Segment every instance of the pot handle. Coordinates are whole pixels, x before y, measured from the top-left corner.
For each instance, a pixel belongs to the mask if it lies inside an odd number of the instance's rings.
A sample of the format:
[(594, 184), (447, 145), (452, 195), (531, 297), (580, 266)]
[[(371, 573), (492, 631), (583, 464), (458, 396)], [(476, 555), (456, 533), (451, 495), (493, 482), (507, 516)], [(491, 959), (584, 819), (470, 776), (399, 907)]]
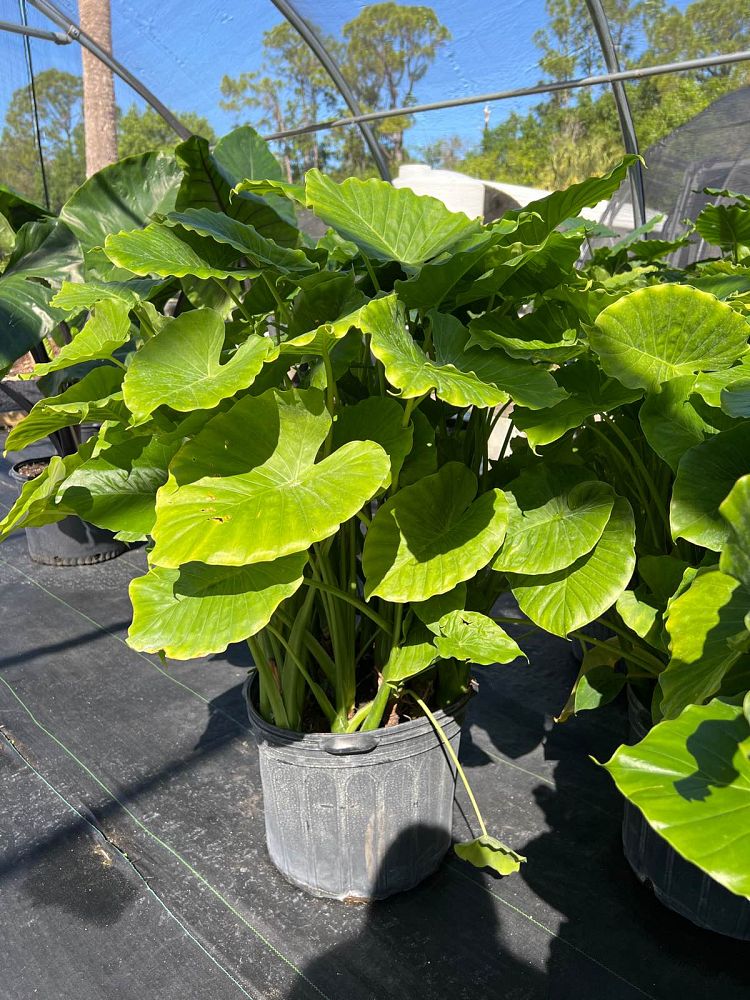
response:
[(362, 754), (370, 752), (376, 748), (377, 744), (375, 737), (359, 733), (337, 734), (326, 740), (323, 744), (324, 751), (333, 755), (341, 755)]

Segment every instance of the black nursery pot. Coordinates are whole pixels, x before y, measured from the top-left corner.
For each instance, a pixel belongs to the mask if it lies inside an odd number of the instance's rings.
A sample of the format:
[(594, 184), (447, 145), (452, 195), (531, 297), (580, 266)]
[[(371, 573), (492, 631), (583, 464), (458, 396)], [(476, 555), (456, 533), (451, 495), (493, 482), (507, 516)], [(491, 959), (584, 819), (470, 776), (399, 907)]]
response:
[[(700, 927), (727, 936), (743, 940), (750, 940), (750, 900), (733, 893), (677, 853), (648, 823), (639, 809), (626, 800), (623, 821), (623, 845), (626, 858), (639, 880), (650, 886), (661, 903)], [(628, 692), (628, 706), (631, 735), (635, 742), (645, 737), (651, 725), (651, 714), (630, 686)]]
[[(25, 530), (30, 559), (38, 563), (59, 566), (76, 566), (97, 564), (114, 558), (126, 551), (128, 545), (115, 539), (111, 531), (94, 526), (71, 514), (58, 522)], [(11, 477), (18, 486), (19, 494), (22, 486), (40, 473), (28, 473), (36, 466), (49, 463), (50, 457), (36, 459), (27, 459), (15, 464), (10, 471)]]
[[(259, 748), (267, 844), (272, 862), (289, 881), (316, 896), (361, 902), (382, 898), (413, 888), (438, 868), (451, 844), (456, 769), (427, 717), (383, 729), (349, 734), (316, 733), (306, 734), (284, 730), (266, 722), (257, 711), (258, 683), (252, 672), (244, 688), (249, 719)], [(468, 696), (446, 712), (434, 712), (456, 754)]]

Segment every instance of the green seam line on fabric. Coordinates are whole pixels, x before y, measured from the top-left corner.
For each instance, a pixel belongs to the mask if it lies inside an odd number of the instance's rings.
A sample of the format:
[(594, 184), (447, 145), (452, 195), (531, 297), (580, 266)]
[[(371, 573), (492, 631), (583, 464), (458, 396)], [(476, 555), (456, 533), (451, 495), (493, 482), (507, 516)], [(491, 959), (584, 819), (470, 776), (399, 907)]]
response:
[[(119, 636), (97, 621), (75, 607), (28, 574), (4, 559), (0, 558), (0, 563), (21, 575), (33, 585), (108, 636), (117, 641), (122, 645), (132, 654), (140, 658), (172, 683), (182, 688), (205, 704), (210, 705), (211, 701), (199, 692), (173, 676), (150, 657), (138, 651), (134, 650)], [(249, 733), (249, 725), (217, 706), (212, 706), (213, 710)]]
[(537, 919), (484, 885), (467, 875), (449, 861), (445, 866), (450, 873), (467, 881), (477, 889), (490, 895), (511, 910), (522, 917), (554, 939), (577, 953), (641, 994), (649, 1000), (658, 1000), (658, 998), (644, 990), (579, 947), (561, 936)]
[[(187, 938), (191, 940), (222, 973), (233, 983), (248, 1000), (255, 1000), (221, 963), (210, 952), (180, 919), (177, 915), (160, 897), (144, 878), (139, 875), (147, 894), (154, 898), (171, 919), (178, 925)], [(20, 753), (6, 737), (0, 737), (8, 742), (15, 754), (27, 769), (32, 773), (85, 825), (90, 828), (108, 844), (109, 843), (98, 828), (92, 825), (86, 817)], [(122, 852), (111, 844), (111, 849), (122, 856)], [(126, 863), (133, 867), (132, 863), (126, 859)]]
[(35, 725), (61, 748), (132, 820), (141, 830), (175, 858), (181, 864), (206, 888), (279, 959), (294, 972), (320, 996), (327, 1000), (333, 1000), (318, 987), (288, 958), (245, 918), (239, 910), (177, 851), (155, 833), (112, 792), (105, 783), (52, 732), (40, 721), (7, 681), (0, 675), (0, 681), (10, 692)]

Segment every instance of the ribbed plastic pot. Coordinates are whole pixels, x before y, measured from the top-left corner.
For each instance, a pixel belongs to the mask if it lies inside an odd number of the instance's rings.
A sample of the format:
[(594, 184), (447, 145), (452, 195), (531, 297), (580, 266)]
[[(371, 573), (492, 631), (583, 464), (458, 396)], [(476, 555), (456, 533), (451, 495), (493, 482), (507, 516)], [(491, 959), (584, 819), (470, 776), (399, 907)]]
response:
[[(623, 843), (625, 856), (639, 880), (650, 885), (660, 902), (700, 927), (726, 936), (750, 941), (750, 901), (731, 892), (677, 853), (648, 823), (640, 811), (626, 800), (623, 823)], [(628, 703), (631, 734), (635, 742), (642, 739), (650, 729), (651, 714), (632, 689), (628, 687)]]
[[(126, 544), (115, 539), (112, 532), (90, 524), (75, 516), (68, 516), (57, 522), (39, 527), (26, 529), (27, 546), (31, 560), (45, 565), (66, 566), (91, 565), (110, 560), (123, 553), (127, 548)], [(26, 465), (44, 462), (43, 458), (17, 462), (10, 471), (10, 475), (20, 490), (29, 479), (20, 470)]]
[[(424, 718), (384, 729), (354, 734), (302, 734), (280, 729), (261, 718), (256, 709), (257, 685), (253, 674), (244, 686), (248, 715), (258, 743), (268, 849), (272, 862), (290, 882), (317, 896), (353, 901), (377, 900), (413, 888), (438, 868), (450, 845), (456, 771), (429, 720)], [(467, 698), (449, 713), (435, 712), (456, 754), (459, 746), (461, 721)]]

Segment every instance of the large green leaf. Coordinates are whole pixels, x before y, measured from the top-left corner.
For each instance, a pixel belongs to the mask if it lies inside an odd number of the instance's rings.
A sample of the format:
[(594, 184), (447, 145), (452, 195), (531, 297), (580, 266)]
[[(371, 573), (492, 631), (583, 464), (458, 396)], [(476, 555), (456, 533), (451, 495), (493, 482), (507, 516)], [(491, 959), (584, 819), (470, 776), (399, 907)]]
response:
[(78, 425), (88, 421), (125, 420), (127, 413), (119, 390), (123, 374), (122, 370), (111, 366), (101, 366), (94, 369), (59, 395), (41, 399), (24, 419), (11, 431), (6, 441), (6, 451), (17, 451), (61, 428)]
[(400, 300), (410, 309), (419, 309), (425, 312), (432, 308), (438, 308), (442, 302), (452, 297), (452, 293), (460, 284), (465, 275), (483, 259), (497, 238), (493, 233), (484, 231), (471, 234), (452, 245), (450, 249), (420, 268), (415, 275), (406, 280), (396, 281), (394, 286)]
[(133, 580), (130, 585), (130, 595), (133, 606), (133, 621), (128, 634), (128, 644), (135, 649), (147, 652), (163, 652), (168, 657), (181, 660), (223, 652), (229, 644), (249, 637), (267, 625), (279, 604), (297, 590), (302, 583), (306, 554), (300, 553), (270, 562), (246, 566), (208, 566), (201, 563), (189, 563), (178, 569), (153, 568), (144, 576)]
[(655, 452), (676, 472), (680, 460), (685, 452), (717, 432), (718, 428), (709, 423), (693, 404), (690, 398), (694, 390), (695, 376), (687, 375), (672, 380), (662, 385), (660, 391), (648, 394), (639, 412), (640, 423), (648, 442)]
[(398, 189), (386, 182), (374, 179), (364, 181), (351, 177), (338, 184), (314, 169), (306, 174), (306, 201), (312, 211), (345, 238), (352, 241), (369, 256), (384, 260), (396, 260), (408, 265), (418, 265), (433, 258), (465, 236), (479, 230), (479, 223), (460, 213), (452, 213), (437, 199), (417, 195), (407, 188)]
[(625, 672), (618, 672), (615, 668), (622, 656), (618, 638), (614, 637), (601, 645), (593, 646), (586, 650), (582, 659), (578, 675), (565, 705), (555, 721), (564, 722), (577, 713), (598, 708), (609, 703), (620, 693), (627, 679)]
[(64, 345), (54, 359), (47, 363), (35, 365), (33, 375), (37, 377), (78, 364), (94, 360), (110, 358), (113, 352), (130, 338), (130, 321), (128, 304), (120, 299), (105, 299), (96, 304), (94, 312), (86, 324), (70, 343)]
[(750, 597), (738, 580), (715, 568), (698, 574), (684, 593), (671, 603), (666, 619), (666, 628), (670, 638), (671, 660), (659, 677), (659, 686), (662, 694), (661, 713), (666, 718), (674, 718), (689, 704), (699, 704), (718, 692), (723, 678), (743, 650), (743, 644), (737, 641), (745, 639), (744, 648), (750, 641), (750, 637), (745, 630), (744, 617), (750, 602)]
[(372, 301), (366, 308), (368, 322), (363, 331), (370, 334), (372, 353), (383, 363), (388, 381), (401, 392), (402, 398), (412, 398), (423, 395), (434, 389), (438, 397), (453, 405), (491, 407), (508, 401), (509, 397), (533, 407), (549, 406), (565, 396), (545, 368), (510, 358), (499, 350), (487, 352), (479, 348), (467, 348), (469, 332), (455, 317), (431, 313), (436, 360), (431, 360), (414, 340), (406, 326), (404, 308), (394, 295)]
[(708, 243), (730, 250), (736, 250), (740, 246), (750, 246), (750, 207), (735, 205), (708, 205), (700, 212), (695, 221), (695, 227), (700, 236)]
[(49, 283), (56, 285), (67, 279), (72, 280), (80, 276), (83, 263), (83, 256), (81, 248), (76, 238), (68, 227), (58, 220), (46, 220), (28, 223), (16, 234), (15, 245), (3, 272), (6, 276), (12, 274), (45, 279)]
[(735, 418), (750, 419), (750, 378), (745, 378), (729, 384), (729, 385), (721, 391), (721, 406), (724, 413)]
[(89, 278), (85, 283), (64, 282), (51, 301), (52, 305), (67, 313), (77, 313), (92, 309), (100, 300), (109, 299), (126, 302), (133, 309), (139, 302), (140, 298), (148, 296), (158, 285), (159, 281), (155, 279), (135, 278), (125, 281), (116, 281), (104, 282)]
[(722, 404), (722, 395), (726, 389), (735, 383), (750, 380), (750, 350), (740, 358), (740, 363), (718, 372), (706, 373), (699, 375), (695, 382), (695, 392), (711, 407), (720, 408)]
[(687, 451), (680, 461), (674, 484), (670, 512), (670, 521), (673, 538), (681, 538), (715, 551), (720, 551), (728, 536), (729, 529), (718, 508), (739, 478), (750, 473), (750, 422), (746, 422), (714, 436)]
[(299, 290), (291, 306), (288, 328), (288, 335), (293, 338), (316, 329), (325, 323), (329, 323), (351, 314), (360, 308), (366, 301), (365, 297), (355, 284), (353, 272), (324, 271), (296, 279)]
[(58, 322), (66, 315), (50, 306), (53, 290), (39, 283), (27, 280), (22, 275), (11, 275), (0, 277), (0, 368), (0, 373), (11, 366), (16, 360), (51, 333)]
[(174, 157), (166, 153), (150, 152), (125, 158), (103, 169), (89, 178), (73, 193), (61, 210), (60, 217), (74, 233), (82, 246), (88, 268), (108, 274), (112, 266), (101, 251), (107, 235), (144, 226), (155, 213), (166, 213), (173, 209), (182, 174)]
[(555, 302), (548, 302), (520, 318), (507, 315), (505, 306), (471, 320), (469, 327), (471, 336), (470, 345), (489, 349), (500, 347), (512, 357), (524, 359), (529, 357), (559, 364), (579, 354), (585, 348), (577, 343), (578, 333), (565, 309)]
[(402, 464), (412, 445), (413, 433), (412, 425), (403, 425), (404, 411), (401, 405), (393, 399), (382, 397), (369, 397), (354, 405), (343, 407), (334, 424), (333, 441), (334, 447), (338, 448), (351, 441), (373, 440), (386, 451), (390, 460), (390, 475), (384, 483), (384, 487), (390, 486), (392, 482), (397, 482)]
[(393, 602), (422, 601), (451, 589), (457, 584), (471, 578), (490, 561), (502, 542), (507, 524), (507, 500), (500, 490), (491, 490), (476, 498), (477, 481), (472, 472), (460, 463), (452, 462), (443, 466), (437, 473), (399, 491), (379, 509), (367, 533), (363, 553), (366, 597), (378, 596)]
[(489, 665), (497, 663), (509, 663), (520, 657), (525, 658), (525, 655), (514, 640), (492, 619), (477, 612), (461, 610), (455, 610), (441, 617), (439, 621), (439, 633), (433, 642), (443, 658), (453, 658), (477, 664)]
[(63, 503), (87, 521), (116, 532), (119, 538), (126, 541), (141, 540), (151, 533), (155, 519), (156, 492), (167, 481), (169, 463), (181, 441), (177, 440), (169, 443), (150, 436), (129, 436), (124, 440), (102, 450), (81, 464), (67, 479), (62, 495)]
[(410, 628), (404, 641), (391, 649), (390, 653), (382, 672), (383, 679), (386, 683), (396, 686), (426, 670), (441, 657), (435, 645), (435, 636), (420, 622), (414, 622)]
[(0, 183), (0, 212), (10, 223), (14, 231), (19, 229), (24, 223), (47, 217), (52, 214), (49, 210), (37, 204), (6, 185)]
[(600, 312), (590, 333), (590, 343), (599, 356), (604, 370), (628, 387), (655, 390), (663, 383), (680, 376), (730, 367), (747, 348), (750, 325), (736, 311), (713, 296), (686, 285), (652, 285), (632, 292)]
[(244, 397), (226, 413), (213, 418), (197, 436), (180, 450), (171, 464), (169, 483), (158, 492), (153, 563), (173, 568), (190, 561), (201, 561), (216, 565), (240, 565), (271, 560), (303, 550), (329, 536), (375, 495), (390, 474), (390, 462), (384, 450), (372, 441), (350, 442), (316, 464), (317, 453), (327, 436), (331, 422), (319, 390), (269, 391), (257, 397)]
[(707, 705), (687, 707), (678, 718), (657, 724), (636, 746), (621, 746), (605, 766), (621, 792), (642, 812), (649, 823), (677, 852), (731, 891), (750, 897), (750, 726), (740, 707), (717, 698)]
[(189, 275), (204, 279), (213, 278), (224, 279), (229, 277), (240, 278), (255, 277), (259, 272), (256, 267), (249, 268), (243, 261), (241, 253), (229, 245), (184, 229), (160, 224), (152, 224), (143, 229), (117, 233), (107, 237), (104, 244), (107, 257), (115, 264), (133, 273), (145, 276), (152, 275), (182, 277)]
[(504, 543), (493, 563), (496, 571), (521, 573), (527, 575), (554, 573), (565, 568), (590, 551), (599, 540), (610, 518), (615, 500), (614, 490), (603, 482), (581, 481), (582, 473), (577, 470), (571, 475), (566, 469), (542, 468), (537, 467), (518, 478), (505, 491), (510, 503), (508, 526)]
[(224, 213), (202, 208), (198, 209), (188, 208), (180, 213), (169, 213), (164, 223), (209, 237), (219, 243), (228, 245), (238, 251), (256, 267), (285, 274), (310, 271), (316, 267), (302, 250), (284, 247), (260, 235), (252, 226), (233, 219)]
[[(731, 575), (742, 582), (747, 590), (750, 591), (750, 474), (738, 479), (727, 497), (720, 506), (720, 512), (730, 527), (730, 533), (721, 555), (720, 566), (723, 572)], [(750, 610), (745, 623), (750, 631)]]
[(77, 453), (63, 458), (56, 455), (52, 457), (46, 467), (39, 475), (23, 484), (20, 495), (9, 512), (0, 522), (0, 543), (16, 529), (37, 527), (56, 522), (70, 514), (71, 510), (59, 501), (58, 493), (67, 476), (89, 456), (94, 446), (93, 440), (84, 444)]
[(222, 399), (250, 386), (266, 360), (274, 351), (273, 343), (267, 338), (252, 333), (226, 363), (220, 363), (225, 331), (221, 314), (209, 309), (200, 309), (182, 314), (168, 324), (159, 334), (148, 341), (134, 356), (123, 381), (123, 395), (136, 423), (142, 423), (162, 404), (182, 412), (212, 408)]
[(534, 410), (515, 407), (513, 417), (515, 425), (524, 432), (533, 449), (556, 441), (567, 432), (580, 426), (583, 421), (597, 413), (610, 412), (625, 404), (635, 401), (642, 395), (642, 390), (627, 389), (615, 379), (606, 377), (596, 364), (582, 359), (564, 367), (555, 373), (557, 382), (570, 396), (548, 409)]
[(539, 626), (556, 635), (563, 636), (595, 620), (613, 605), (630, 581), (635, 564), (635, 525), (631, 507), (625, 499), (617, 498), (604, 531), (592, 551), (566, 568), (555, 573), (532, 576), (508, 573), (509, 583), (522, 611)]

